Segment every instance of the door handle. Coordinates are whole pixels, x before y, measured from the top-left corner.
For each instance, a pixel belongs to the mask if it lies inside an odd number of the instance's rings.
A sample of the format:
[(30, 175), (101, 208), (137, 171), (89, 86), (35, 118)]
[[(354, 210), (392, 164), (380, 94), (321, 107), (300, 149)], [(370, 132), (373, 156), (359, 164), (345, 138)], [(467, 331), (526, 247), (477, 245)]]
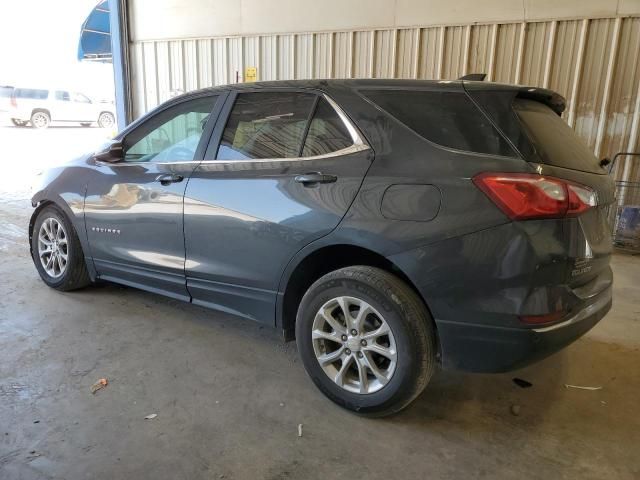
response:
[(296, 182), (301, 183), (305, 186), (311, 186), (316, 184), (320, 184), (333, 183), (337, 181), (337, 176), (333, 175), (329, 175), (318, 172), (312, 172), (306, 174), (298, 175), (294, 178)]
[(177, 183), (181, 182), (184, 178), (182, 175), (176, 174), (164, 174), (157, 177), (156, 181), (160, 182), (162, 186), (167, 186), (173, 183)]

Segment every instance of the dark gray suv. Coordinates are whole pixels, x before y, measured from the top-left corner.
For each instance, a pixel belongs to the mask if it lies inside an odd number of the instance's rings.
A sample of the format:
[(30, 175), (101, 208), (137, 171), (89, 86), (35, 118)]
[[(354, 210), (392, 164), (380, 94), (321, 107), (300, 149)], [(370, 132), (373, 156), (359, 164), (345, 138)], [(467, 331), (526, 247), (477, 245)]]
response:
[(45, 284), (60, 290), (78, 289), (100, 279), (136, 287), (260, 322), (281, 329), (286, 340), (296, 340), (305, 369), (321, 391), (340, 406), (365, 414), (378, 416), (400, 411), (424, 389), (439, 362), (445, 368), (495, 373), (524, 366), (562, 348), (592, 328), (611, 307), (610, 237), (606, 211), (613, 198), (613, 184), (602, 165), (560, 117), (565, 101), (549, 90), (468, 81), (318, 80), (245, 84), (206, 89), (171, 99), (128, 127), (100, 151), (44, 173), (32, 201), (36, 208), (29, 227), (32, 257)]

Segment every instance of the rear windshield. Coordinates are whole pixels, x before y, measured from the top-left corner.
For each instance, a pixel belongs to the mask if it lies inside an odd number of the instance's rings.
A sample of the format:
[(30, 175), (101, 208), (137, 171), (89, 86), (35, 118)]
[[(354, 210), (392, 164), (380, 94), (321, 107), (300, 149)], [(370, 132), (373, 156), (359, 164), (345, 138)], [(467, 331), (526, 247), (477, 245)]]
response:
[(549, 107), (539, 102), (533, 100), (517, 99), (513, 103), (513, 107), (521, 121), (539, 156), (542, 163), (565, 168), (601, 174), (605, 174), (606, 170), (600, 167), (598, 160), (582, 139)]
[(424, 138), (436, 144), (454, 149), (485, 154), (515, 157), (516, 153), (486, 117), (463, 92), (453, 92), (413, 90), (369, 90), (360, 92), (399, 121)]
[(15, 90), (15, 97), (19, 98), (36, 99), (48, 99), (48, 90), (32, 89), (19, 88)]

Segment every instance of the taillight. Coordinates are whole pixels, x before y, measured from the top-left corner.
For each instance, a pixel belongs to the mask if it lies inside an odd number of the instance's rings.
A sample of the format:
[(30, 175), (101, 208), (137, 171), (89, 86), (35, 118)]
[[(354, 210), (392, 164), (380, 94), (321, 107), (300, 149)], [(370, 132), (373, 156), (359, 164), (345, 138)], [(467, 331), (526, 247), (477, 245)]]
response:
[(11, 98), (10, 102), (12, 107), (17, 107), (17, 103), (16, 98), (15, 96), (11, 96)]
[(556, 178), (534, 174), (516, 173), (483, 173), (473, 177), (474, 184), (479, 188), (509, 217), (514, 220), (521, 220), (539, 218), (558, 218), (579, 215), (597, 204), (595, 191), (588, 187)]

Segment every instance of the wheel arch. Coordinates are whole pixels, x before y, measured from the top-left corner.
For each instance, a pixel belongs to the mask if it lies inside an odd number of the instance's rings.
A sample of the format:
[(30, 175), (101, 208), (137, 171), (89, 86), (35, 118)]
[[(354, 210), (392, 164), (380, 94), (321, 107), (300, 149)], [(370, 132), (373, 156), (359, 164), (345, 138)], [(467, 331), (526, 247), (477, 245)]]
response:
[(53, 206), (59, 209), (70, 221), (80, 242), (86, 262), (86, 266), (90, 277), (92, 281), (96, 279), (96, 273), (90, 253), (88, 242), (84, 225), (84, 215), (81, 216), (82, 221), (80, 226), (78, 216), (62, 197), (53, 198), (49, 196), (43, 190), (32, 197), (31, 203), (35, 208), (29, 220), (28, 229), (29, 250), (32, 257), (33, 255), (32, 241), (35, 222), (40, 212), (45, 208), (49, 206)]
[(348, 266), (362, 265), (376, 267), (395, 275), (404, 281), (418, 296), (427, 310), (431, 314), (429, 307), (426, 300), (411, 279), (407, 276), (405, 272), (383, 255), (367, 248), (351, 244), (333, 244), (321, 246), (307, 253), (296, 261), (294, 265), (289, 265), (283, 276), (276, 306), (276, 327), (282, 330), (285, 341), (291, 341), (295, 339), (295, 325), (298, 306), (303, 295), (317, 279), (330, 272)]
[(96, 122), (98, 122), (103, 114), (107, 114), (111, 115), (114, 120), (114, 123), (116, 118), (114, 113), (108, 110), (100, 110), (96, 119)]
[(40, 107), (38, 108), (33, 108), (31, 112), (30, 117), (34, 114), (38, 112), (42, 112), (47, 114), (51, 121), (51, 113), (49, 109)]

